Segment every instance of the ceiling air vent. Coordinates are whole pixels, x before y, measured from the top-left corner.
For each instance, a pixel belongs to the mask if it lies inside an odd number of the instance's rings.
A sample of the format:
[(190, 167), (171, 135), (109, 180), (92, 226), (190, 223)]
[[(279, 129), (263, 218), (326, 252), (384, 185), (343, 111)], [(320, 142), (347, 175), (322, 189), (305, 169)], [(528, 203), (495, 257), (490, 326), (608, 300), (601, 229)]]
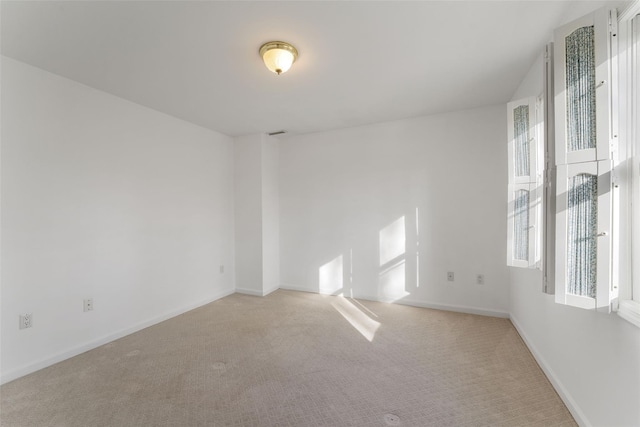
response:
[(287, 132), (284, 130), (278, 130), (280, 131), (276, 131), (267, 133), (269, 136), (273, 136), (285, 134)]

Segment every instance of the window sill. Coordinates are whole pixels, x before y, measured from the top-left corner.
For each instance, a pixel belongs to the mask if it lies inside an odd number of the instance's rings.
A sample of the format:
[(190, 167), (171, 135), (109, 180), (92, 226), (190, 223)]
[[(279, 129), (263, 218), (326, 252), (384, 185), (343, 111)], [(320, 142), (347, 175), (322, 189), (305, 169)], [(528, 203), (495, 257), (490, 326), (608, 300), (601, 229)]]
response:
[(636, 326), (640, 328), (640, 303), (632, 300), (620, 300), (618, 311), (617, 310), (618, 315)]

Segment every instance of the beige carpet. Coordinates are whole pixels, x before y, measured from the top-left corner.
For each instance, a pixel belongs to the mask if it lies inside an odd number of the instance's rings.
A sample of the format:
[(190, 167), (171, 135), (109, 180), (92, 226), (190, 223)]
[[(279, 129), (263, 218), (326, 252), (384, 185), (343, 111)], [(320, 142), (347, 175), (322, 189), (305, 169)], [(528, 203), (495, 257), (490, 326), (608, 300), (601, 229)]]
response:
[(281, 290), (263, 298), (235, 294), (2, 386), (0, 423), (2, 427), (21, 426), (473, 426), (572, 426), (576, 424), (508, 320)]

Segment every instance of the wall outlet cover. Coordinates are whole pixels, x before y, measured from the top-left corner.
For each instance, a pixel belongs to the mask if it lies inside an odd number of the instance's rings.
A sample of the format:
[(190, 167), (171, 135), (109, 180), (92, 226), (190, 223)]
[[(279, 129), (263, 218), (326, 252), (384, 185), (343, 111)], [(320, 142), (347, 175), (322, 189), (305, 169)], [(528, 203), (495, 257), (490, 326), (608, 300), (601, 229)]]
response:
[(34, 315), (30, 314), (19, 315), (19, 329), (23, 329), (30, 328), (33, 326), (33, 316)]

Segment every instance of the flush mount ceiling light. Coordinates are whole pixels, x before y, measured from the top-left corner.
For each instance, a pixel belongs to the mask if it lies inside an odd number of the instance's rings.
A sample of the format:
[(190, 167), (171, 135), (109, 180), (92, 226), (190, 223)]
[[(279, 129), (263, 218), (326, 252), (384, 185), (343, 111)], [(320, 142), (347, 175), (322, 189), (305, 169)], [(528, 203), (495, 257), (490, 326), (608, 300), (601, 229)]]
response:
[(288, 43), (280, 41), (272, 41), (264, 44), (260, 47), (259, 52), (267, 68), (271, 71), (279, 75), (287, 71), (296, 59), (297, 59), (298, 53), (295, 47)]

